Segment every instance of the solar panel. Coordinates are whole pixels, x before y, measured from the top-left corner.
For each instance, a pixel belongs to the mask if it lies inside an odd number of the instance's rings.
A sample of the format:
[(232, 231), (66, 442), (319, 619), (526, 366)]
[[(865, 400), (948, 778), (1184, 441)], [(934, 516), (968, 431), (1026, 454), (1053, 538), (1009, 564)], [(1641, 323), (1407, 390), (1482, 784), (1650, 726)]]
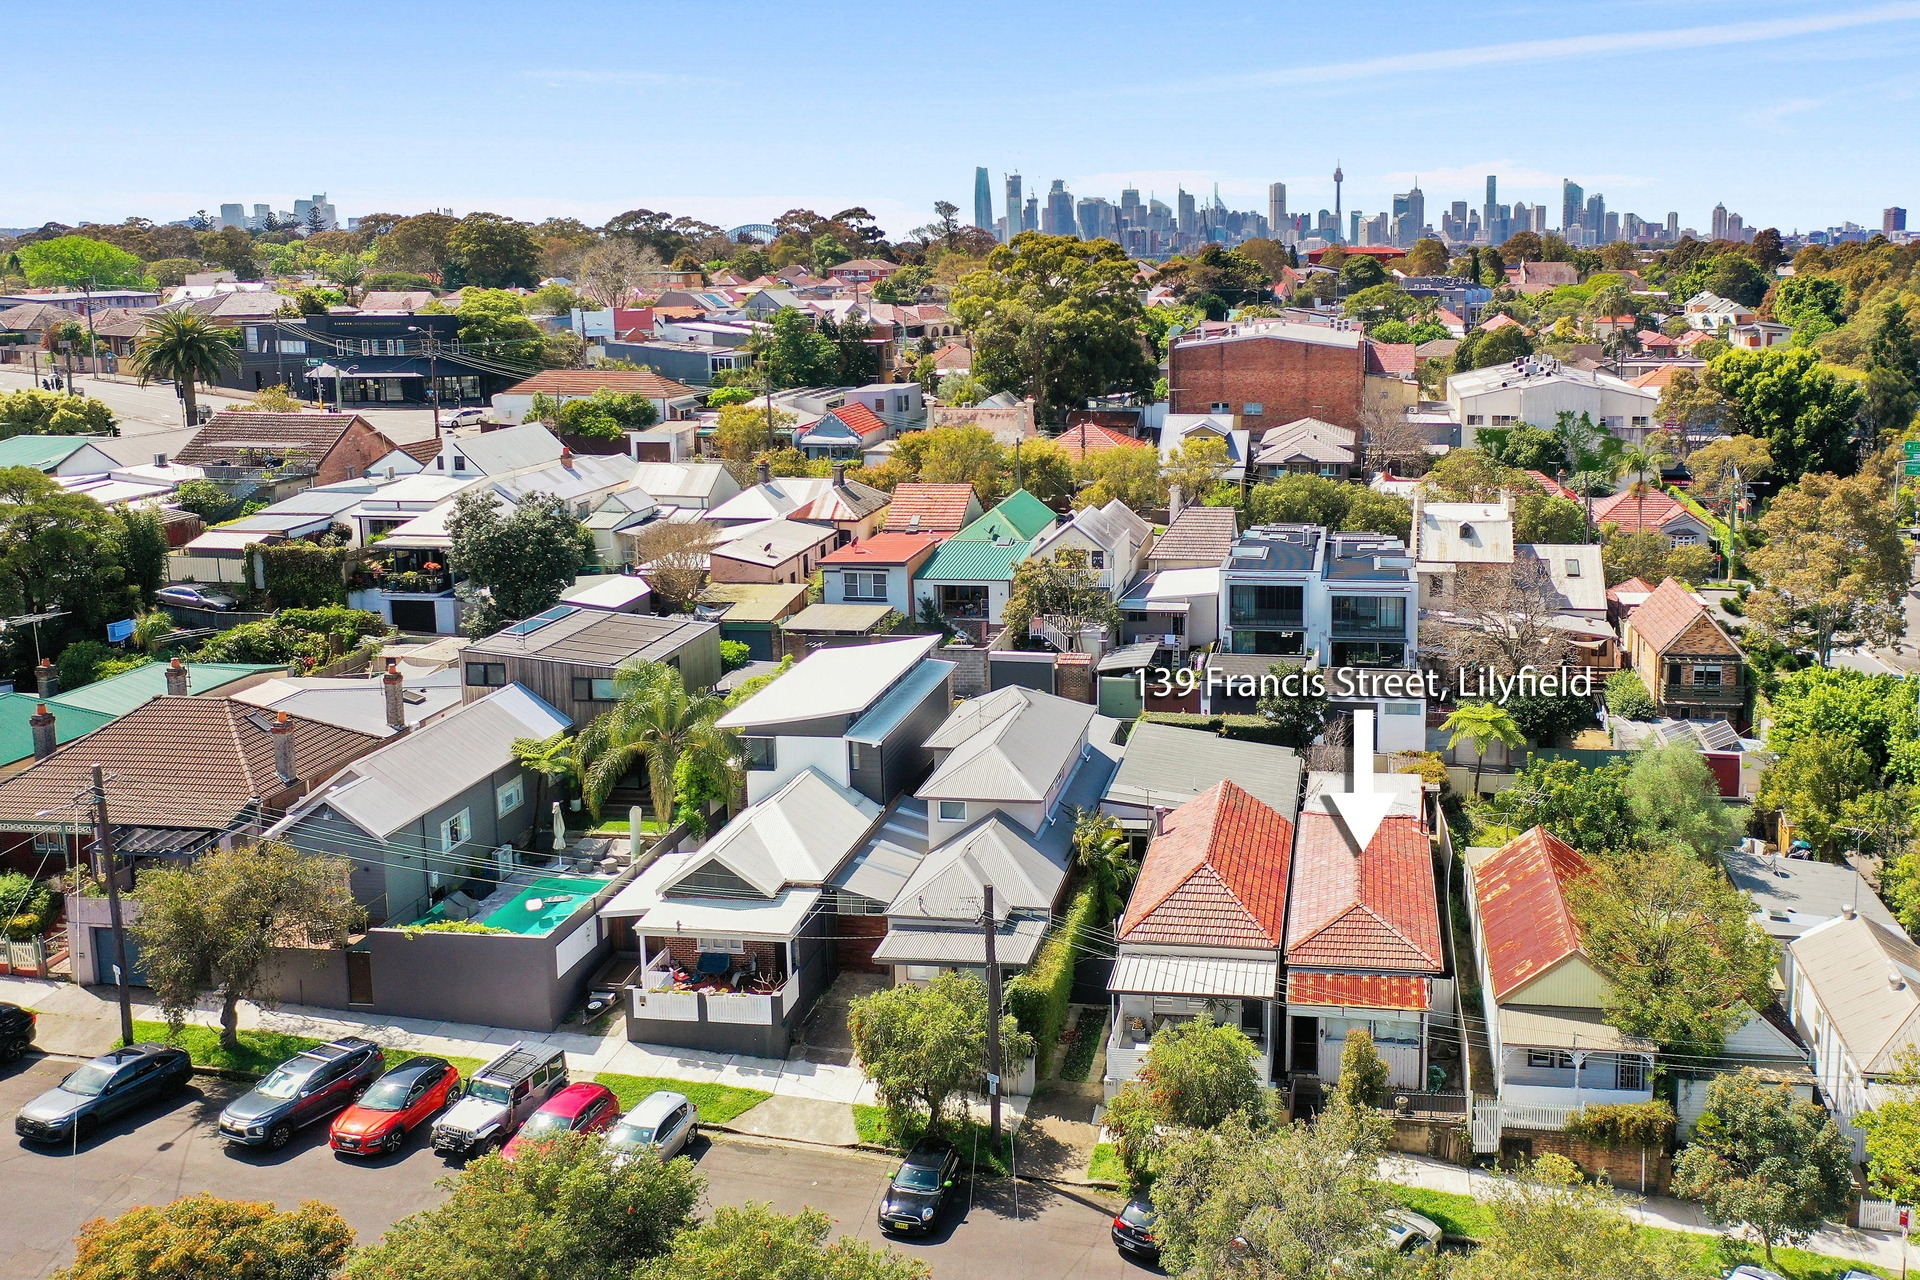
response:
[(504, 634), (519, 636), (529, 635), (555, 622), (578, 612), (577, 608), (570, 606), (561, 606), (553, 608), (506, 628)]

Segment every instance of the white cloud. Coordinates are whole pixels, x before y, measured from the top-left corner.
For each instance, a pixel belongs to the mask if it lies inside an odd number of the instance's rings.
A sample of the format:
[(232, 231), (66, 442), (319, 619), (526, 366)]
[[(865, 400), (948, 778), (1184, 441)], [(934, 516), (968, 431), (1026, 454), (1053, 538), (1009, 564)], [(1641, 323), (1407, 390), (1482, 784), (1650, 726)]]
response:
[(1788, 117), (1810, 110), (1823, 104), (1826, 99), (1805, 97), (1799, 97), (1785, 100), (1756, 110), (1753, 117), (1755, 122), (1762, 126), (1778, 126)]
[(711, 87), (724, 83), (719, 78), (675, 73), (622, 69), (552, 68), (527, 70), (520, 73), (521, 78), (550, 87)]

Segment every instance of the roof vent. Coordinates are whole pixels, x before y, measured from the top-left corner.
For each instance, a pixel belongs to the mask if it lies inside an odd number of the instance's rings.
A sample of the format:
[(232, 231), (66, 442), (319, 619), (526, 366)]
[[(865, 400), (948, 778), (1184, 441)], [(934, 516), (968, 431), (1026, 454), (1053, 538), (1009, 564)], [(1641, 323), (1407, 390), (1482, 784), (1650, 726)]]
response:
[(1901, 971), (1896, 968), (1890, 968), (1888, 972), (1888, 982), (1890, 989), (1898, 991), (1906, 989), (1906, 981)]
[(1843, 919), (1850, 920), (1855, 919), (1857, 915), (1857, 911), (1854, 903), (1847, 903), (1841, 907), (1841, 914)]
[(1469, 523), (1463, 522), (1459, 527), (1459, 536), (1464, 540), (1472, 541), (1476, 536), (1475, 528)]

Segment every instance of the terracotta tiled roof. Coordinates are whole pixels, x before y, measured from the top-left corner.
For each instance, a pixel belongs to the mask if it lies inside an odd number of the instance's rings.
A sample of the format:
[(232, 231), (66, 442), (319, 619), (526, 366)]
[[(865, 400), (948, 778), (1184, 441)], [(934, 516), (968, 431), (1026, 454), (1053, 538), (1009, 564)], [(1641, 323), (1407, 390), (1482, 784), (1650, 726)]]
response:
[(417, 461), (424, 463), (430, 462), (440, 454), (442, 441), (438, 438), (431, 438), (399, 445), (400, 450)]
[(1115, 448), (1132, 447), (1149, 447), (1149, 443), (1121, 431), (1092, 422), (1083, 422), (1070, 428), (1054, 439), (1056, 443), (1076, 461), (1090, 454)]
[(1288, 819), (1228, 780), (1221, 782), (1166, 816), (1163, 834), (1151, 842), (1119, 929), (1121, 941), (1278, 949), (1284, 931), (1293, 829)]
[(669, 399), (696, 394), (695, 389), (648, 370), (545, 370), (508, 389), (504, 394), (523, 395), (542, 393), (552, 396), (589, 396), (603, 388), (615, 393), (640, 394), (655, 399)]
[(16, 331), (38, 331), (70, 321), (83, 319), (71, 311), (46, 303), (28, 302), (0, 309), (0, 329)]
[(856, 568), (864, 566), (878, 567), (911, 563), (937, 546), (945, 535), (934, 533), (907, 533), (881, 532), (861, 541), (839, 548), (821, 560), (820, 564)]
[(934, 364), (937, 369), (963, 369), (970, 368), (973, 362), (973, 353), (970, 348), (958, 343), (948, 343), (934, 353)]
[[(91, 765), (102, 764), (113, 781), (107, 788), (116, 823), (212, 829), (227, 828), (253, 799), (273, 797), (289, 789), (276, 773), (273, 739), (266, 727), (272, 714), (229, 698), (159, 697), (0, 783), (0, 826), (18, 829), (49, 822), (38, 814), (50, 809), (65, 810), (89, 783)], [(300, 717), (288, 717), (293, 727), (295, 773), (310, 785), (382, 743), (379, 737)]]
[(974, 498), (972, 487), (964, 483), (935, 483), (907, 482), (896, 486), (885, 527), (889, 531), (926, 530), (955, 533), (968, 522), (968, 509)]
[(1224, 563), (1238, 534), (1237, 516), (1232, 507), (1187, 506), (1152, 546), (1150, 560), (1197, 560), (1217, 564)]
[(1292, 966), (1441, 972), (1444, 962), (1429, 837), (1416, 817), (1391, 817), (1383, 821), (1366, 849), (1355, 857), (1342, 824), (1329, 813), (1308, 809), (1299, 818), (1287, 943), (1287, 963)]
[(1482, 322), (1478, 327), (1481, 332), (1490, 332), (1507, 327), (1519, 327), (1524, 330), (1525, 326), (1505, 313), (1500, 313)]
[(1657, 349), (1675, 348), (1679, 344), (1676, 338), (1654, 330), (1640, 330), (1637, 335), (1639, 341), (1643, 348)]
[(1651, 594), (1654, 589), (1651, 585), (1636, 576), (1608, 588), (1607, 594), (1610, 600), (1619, 601), (1624, 597), (1636, 594), (1643, 597)]
[(1370, 974), (1291, 972), (1287, 980), (1287, 1003), (1293, 1005), (1426, 1011), (1431, 1007), (1431, 979), (1424, 977)]
[(281, 456), (297, 454), (316, 464), (328, 455), (355, 423), (370, 431), (376, 430), (363, 418), (352, 413), (302, 412), (287, 413), (227, 410), (215, 413), (172, 460), (185, 465), (239, 464), (243, 452)]
[(1658, 531), (1675, 518), (1687, 515), (1685, 508), (1667, 494), (1651, 490), (1639, 496), (1624, 490), (1595, 501), (1592, 508), (1593, 524), (1614, 523), (1622, 533)]
[(1692, 624), (1707, 613), (1707, 606), (1682, 580), (1668, 577), (1627, 617), (1627, 625), (1657, 652), (1663, 652)]
[(1502, 1001), (1516, 989), (1582, 949), (1579, 931), (1565, 896), (1568, 885), (1588, 872), (1587, 863), (1578, 852), (1540, 827), (1533, 828), (1482, 861), (1473, 872), (1473, 886), (1481, 918), (1488, 968), (1496, 1001)]
[(1369, 340), (1365, 343), (1366, 359), (1366, 371), (1369, 375), (1414, 373), (1416, 344), (1381, 343)]
[(887, 425), (873, 410), (863, 403), (851, 401), (831, 411), (828, 415), (836, 419), (863, 438), (887, 430)]
[(1552, 496), (1578, 502), (1578, 495), (1544, 473), (1536, 470), (1529, 470), (1525, 473), (1536, 482), (1542, 490)]
[(1668, 386), (1677, 372), (1689, 366), (1677, 363), (1667, 364), (1630, 379), (1633, 386), (1662, 390)]

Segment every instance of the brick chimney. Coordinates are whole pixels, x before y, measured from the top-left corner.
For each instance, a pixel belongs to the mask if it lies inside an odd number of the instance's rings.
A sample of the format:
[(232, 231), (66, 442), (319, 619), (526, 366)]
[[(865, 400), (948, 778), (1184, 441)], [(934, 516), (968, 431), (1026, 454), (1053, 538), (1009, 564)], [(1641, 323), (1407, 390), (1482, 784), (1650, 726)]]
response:
[(1151, 837), (1157, 838), (1163, 835), (1165, 830), (1165, 820), (1169, 811), (1164, 806), (1154, 806), (1151, 813), (1150, 825)]
[(276, 773), (284, 786), (291, 786), (299, 780), (295, 771), (293, 729), (287, 714), (283, 711), (278, 713), (270, 731), (273, 741)]
[(574, 454), (570, 447), (563, 445), (559, 461), (563, 468), (571, 469), (574, 465)]
[(832, 478), (834, 487), (839, 488), (845, 486), (847, 465), (844, 461), (836, 461), (832, 467)]
[(54, 752), (56, 744), (55, 717), (44, 702), (38, 705), (37, 710), (29, 719), (33, 754), (35, 760), (45, 759)]
[(189, 672), (180, 658), (176, 657), (170, 661), (165, 673), (166, 692), (170, 696), (187, 696), (189, 692)]
[(757, 484), (768, 484), (771, 480), (770, 464), (763, 459), (757, 464), (756, 471)]
[(42, 658), (35, 671), (38, 697), (47, 698), (57, 695), (60, 691), (58, 672), (49, 658)]
[(1185, 503), (1181, 485), (1176, 484), (1170, 486), (1168, 503), (1169, 523), (1178, 518), (1184, 508)]
[(386, 724), (397, 732), (404, 731), (406, 724), (402, 677), (395, 662), (389, 661), (382, 678), (386, 719)]
[(1059, 653), (1055, 657), (1055, 693), (1060, 697), (1084, 703), (1096, 702), (1095, 683), (1093, 669), (1093, 655), (1080, 652)]

